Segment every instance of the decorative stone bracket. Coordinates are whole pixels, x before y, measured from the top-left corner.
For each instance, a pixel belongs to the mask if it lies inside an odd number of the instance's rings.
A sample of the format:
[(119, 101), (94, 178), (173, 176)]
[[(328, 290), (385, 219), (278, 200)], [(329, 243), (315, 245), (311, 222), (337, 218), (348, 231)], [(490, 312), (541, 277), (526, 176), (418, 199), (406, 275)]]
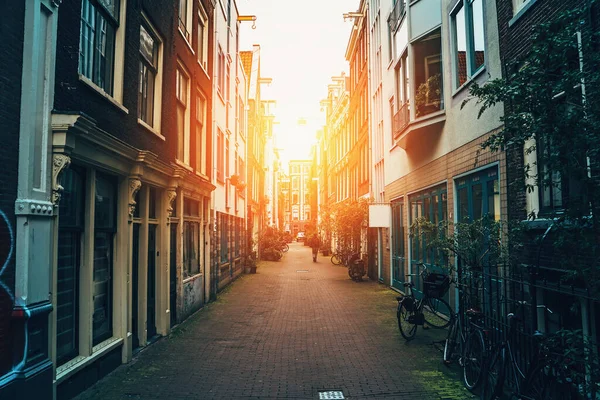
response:
[(177, 197), (177, 193), (175, 188), (168, 188), (167, 191), (168, 200), (167, 207), (167, 214), (169, 218), (171, 217), (174, 209), (173, 208), (173, 204), (176, 197)]
[(129, 181), (129, 214), (132, 218), (135, 211), (136, 204), (135, 197), (137, 193), (140, 189), (142, 185), (141, 181), (139, 179), (135, 178), (130, 178)]
[(61, 196), (62, 192), (64, 188), (60, 183), (60, 177), (65, 168), (67, 168), (71, 163), (71, 158), (64, 154), (54, 154), (53, 157), (52, 180), (52, 202), (55, 207), (57, 207), (59, 203)]

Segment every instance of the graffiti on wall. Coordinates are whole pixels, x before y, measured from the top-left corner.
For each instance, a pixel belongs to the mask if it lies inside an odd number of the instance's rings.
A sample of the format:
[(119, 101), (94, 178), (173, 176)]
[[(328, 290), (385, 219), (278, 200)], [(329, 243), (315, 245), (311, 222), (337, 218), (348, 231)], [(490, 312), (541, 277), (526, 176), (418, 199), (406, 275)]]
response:
[(9, 220), (5, 213), (0, 209), (0, 287), (0, 291), (4, 291), (14, 303), (14, 295), (8, 285), (4, 280), (4, 276), (8, 268), (14, 249), (14, 233)]

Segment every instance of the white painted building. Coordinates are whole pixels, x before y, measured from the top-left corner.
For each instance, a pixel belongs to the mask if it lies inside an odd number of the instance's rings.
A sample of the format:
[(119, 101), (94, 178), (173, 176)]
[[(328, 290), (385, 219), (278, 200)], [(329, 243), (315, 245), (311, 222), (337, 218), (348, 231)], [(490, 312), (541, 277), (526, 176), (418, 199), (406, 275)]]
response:
[(246, 77), (239, 55), (239, 14), (235, 0), (219, 0), (215, 8), (215, 32), (214, 53), (215, 65), (213, 77), (213, 157), (214, 163), (213, 184), (217, 187), (213, 193), (212, 204), (214, 223), (214, 235), (213, 270), (211, 276), (213, 288), (220, 289), (242, 272), (242, 261), (244, 233), (246, 224), (246, 205), (245, 190), (236, 182), (231, 180), (232, 176), (245, 176), (246, 162), (246, 113), (245, 109), (247, 102)]

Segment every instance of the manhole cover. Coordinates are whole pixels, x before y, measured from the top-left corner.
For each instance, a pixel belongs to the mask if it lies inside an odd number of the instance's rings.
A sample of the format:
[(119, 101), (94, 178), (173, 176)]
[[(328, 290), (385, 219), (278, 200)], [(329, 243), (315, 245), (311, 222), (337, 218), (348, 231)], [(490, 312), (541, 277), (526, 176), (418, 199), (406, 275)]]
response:
[(309, 271), (307, 270), (298, 270), (295, 272), (300, 273), (306, 273)]
[(329, 400), (332, 399), (345, 399), (345, 398), (342, 391), (325, 391), (323, 392), (319, 392), (319, 399)]

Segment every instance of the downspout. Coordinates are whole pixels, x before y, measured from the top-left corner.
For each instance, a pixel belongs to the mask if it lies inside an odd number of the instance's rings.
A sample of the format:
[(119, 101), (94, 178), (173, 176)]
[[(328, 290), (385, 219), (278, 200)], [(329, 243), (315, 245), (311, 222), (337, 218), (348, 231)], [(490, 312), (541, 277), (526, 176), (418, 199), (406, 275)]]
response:
[[(217, 171), (217, 167), (216, 163), (217, 157), (216, 144), (217, 122), (215, 117), (216, 97), (217, 69), (214, 64), (217, 58), (218, 38), (216, 3), (213, 1), (213, 14), (214, 28), (212, 68), (212, 108), (212, 167), (213, 171), (211, 179), (216, 191), (218, 184), (216, 181)], [(216, 300), (217, 288), (217, 260), (216, 253), (212, 252), (209, 245), (208, 251), (210, 255), (210, 265), (211, 265), (209, 281), (204, 287), (208, 286), (209, 291), (207, 300)], [(214, 239), (214, 246), (216, 249), (217, 239), (215, 234), (217, 225), (216, 217), (215, 198), (216, 194), (213, 192), (210, 203), (208, 230), (211, 238), (211, 244)]]

